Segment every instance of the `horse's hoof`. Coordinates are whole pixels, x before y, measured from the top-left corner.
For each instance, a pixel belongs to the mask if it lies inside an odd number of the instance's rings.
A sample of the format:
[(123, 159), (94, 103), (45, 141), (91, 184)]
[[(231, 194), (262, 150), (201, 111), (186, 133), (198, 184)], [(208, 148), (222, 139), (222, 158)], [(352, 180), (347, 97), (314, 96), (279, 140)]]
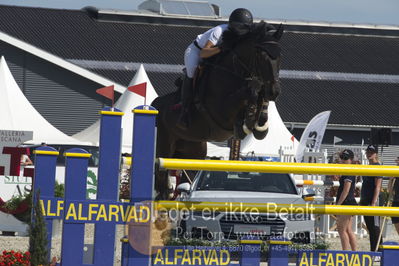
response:
[(254, 137), (258, 140), (261, 140), (265, 138), (268, 132), (268, 130), (262, 131), (254, 130), (253, 133)]
[(268, 120), (268, 113), (266, 112), (262, 112), (258, 120), (258, 121), (257, 125), (263, 127)]
[(260, 132), (267, 131), (269, 127), (269, 123), (268, 122), (264, 123), (261, 127), (261, 124), (256, 124), (254, 128), (254, 132), (255, 130)]
[(253, 129), (255, 127), (256, 121), (254, 119), (250, 119), (249, 118), (245, 119), (244, 123), (247, 128), (249, 129)]

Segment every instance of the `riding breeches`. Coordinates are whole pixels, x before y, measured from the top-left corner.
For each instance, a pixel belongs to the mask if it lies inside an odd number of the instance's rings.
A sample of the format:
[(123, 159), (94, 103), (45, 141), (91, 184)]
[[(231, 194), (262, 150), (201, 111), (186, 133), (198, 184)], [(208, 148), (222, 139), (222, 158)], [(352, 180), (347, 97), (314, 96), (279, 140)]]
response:
[(184, 61), (188, 78), (193, 78), (197, 67), (201, 61), (200, 55), (200, 51), (193, 43), (189, 45), (185, 52)]

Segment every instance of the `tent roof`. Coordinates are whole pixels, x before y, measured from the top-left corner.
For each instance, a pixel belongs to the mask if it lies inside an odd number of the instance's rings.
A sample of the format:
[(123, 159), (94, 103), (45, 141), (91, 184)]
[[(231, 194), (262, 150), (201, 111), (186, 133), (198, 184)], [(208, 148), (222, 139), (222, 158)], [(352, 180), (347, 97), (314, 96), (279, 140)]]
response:
[(240, 150), (242, 155), (245, 156), (249, 154), (257, 156), (268, 155), (278, 155), (280, 147), (289, 153), (295, 154), (297, 147), (299, 143), (293, 136), (286, 127), (279, 114), (277, 110), (275, 102), (271, 101), (268, 107), (269, 128), (268, 133), (263, 140), (256, 140), (253, 134), (249, 135), (242, 141)]
[[(122, 126), (123, 130), (122, 137), (122, 152), (130, 153), (131, 152), (133, 129), (133, 117), (131, 110), (137, 106), (144, 104), (144, 98), (137, 94), (133, 93), (126, 89), (125, 91), (118, 100), (114, 106), (125, 113), (122, 119)], [(143, 65), (141, 64), (138, 70), (129, 85), (129, 87), (135, 85), (146, 82), (147, 84), (147, 93), (146, 104), (149, 104), (158, 96), (148, 77)], [(93, 145), (99, 146), (100, 119), (96, 121), (96, 122), (84, 130), (72, 136), (82, 141), (89, 142)], [(228, 160), (230, 149), (226, 147), (220, 147), (211, 143), (207, 143), (208, 156), (213, 156), (222, 157)]]
[(20, 89), (11, 73), (3, 55), (0, 60), (0, 110), (1, 116), (0, 129), (7, 130), (18, 130), (33, 131), (33, 139), (28, 143), (40, 143), (44, 142), (52, 144), (79, 144), (84, 145), (88, 143), (83, 143), (65, 134), (53, 126), (44, 118), (37, 111), (27, 99)]
[[(133, 131), (133, 115), (131, 111), (136, 107), (140, 105), (144, 105), (144, 97), (141, 96), (126, 89), (116, 103), (115, 107), (125, 113), (122, 119), (122, 152), (131, 152)], [(137, 72), (131, 81), (128, 87), (146, 82), (147, 83), (146, 100), (146, 104), (150, 104), (158, 95), (156, 92), (147, 75), (143, 65), (141, 64)], [(89, 142), (93, 145), (99, 146), (100, 119), (93, 124), (84, 130), (72, 136), (82, 141)]]

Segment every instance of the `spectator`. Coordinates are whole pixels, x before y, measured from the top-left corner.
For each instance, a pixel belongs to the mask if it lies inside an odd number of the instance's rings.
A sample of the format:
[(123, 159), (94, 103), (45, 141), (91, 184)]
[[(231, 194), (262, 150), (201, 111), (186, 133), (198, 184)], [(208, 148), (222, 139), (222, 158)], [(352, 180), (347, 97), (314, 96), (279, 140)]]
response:
[(32, 161), (31, 160), (28, 155), (24, 154), (22, 156), (21, 154), (20, 165), (22, 166), (33, 165)]
[[(383, 200), (381, 192), (382, 180), (382, 176), (363, 176), (363, 181), (362, 185), (361, 194), (360, 205), (365, 206), (383, 206)], [(364, 216), (365, 223), (368, 230), (370, 241), (370, 251), (377, 251), (377, 245), (378, 239), (380, 232), (380, 217), (376, 216)], [(377, 148), (373, 145), (369, 145), (366, 150), (366, 156), (369, 161), (369, 165), (380, 165)], [(383, 241), (381, 237), (381, 244)]]
[[(392, 177), (390, 178), (389, 187), (389, 191), (394, 194), (393, 195), (392, 207), (399, 207), (399, 179), (398, 181), (396, 177)], [(399, 235), (399, 217), (391, 217), (393, 223)], [(399, 166), (399, 157), (397, 157), (395, 161), (398, 166)]]
[[(356, 237), (352, 230), (352, 215), (337, 215), (337, 227), (341, 242), (342, 248), (344, 250), (349, 250), (356, 251), (357, 245)], [(354, 195), (356, 180), (356, 176), (341, 176), (339, 180), (340, 185), (338, 189), (337, 196), (336, 205), (357, 205)], [(340, 155), (341, 163), (346, 164), (353, 164), (354, 154), (350, 149), (344, 149)]]

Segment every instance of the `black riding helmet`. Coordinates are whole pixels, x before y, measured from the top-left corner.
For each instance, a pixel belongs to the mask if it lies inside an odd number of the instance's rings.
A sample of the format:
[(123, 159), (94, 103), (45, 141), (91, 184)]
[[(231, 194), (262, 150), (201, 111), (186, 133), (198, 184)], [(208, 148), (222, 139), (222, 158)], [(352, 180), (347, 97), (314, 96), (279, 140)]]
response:
[(233, 11), (230, 15), (229, 20), (229, 29), (239, 35), (244, 35), (249, 32), (250, 28), (253, 23), (253, 17), (250, 11), (244, 8), (238, 8)]

